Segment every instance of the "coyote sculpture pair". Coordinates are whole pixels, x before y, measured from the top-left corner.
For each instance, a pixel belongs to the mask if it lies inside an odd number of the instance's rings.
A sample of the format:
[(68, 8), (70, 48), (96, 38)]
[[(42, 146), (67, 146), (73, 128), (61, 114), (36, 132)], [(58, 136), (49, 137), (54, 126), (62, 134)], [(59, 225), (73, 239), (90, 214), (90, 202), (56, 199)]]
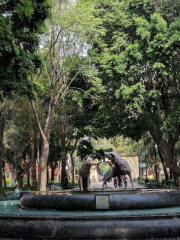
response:
[(120, 181), (121, 179), (122, 188), (124, 188), (123, 174), (124, 175), (126, 175), (126, 173), (129, 177), (133, 188), (134, 188), (131, 173), (131, 169), (128, 162), (119, 155), (117, 153), (113, 152), (104, 152), (104, 156), (111, 160), (111, 161), (114, 165), (112, 166), (108, 172), (107, 172), (105, 181), (103, 182), (103, 186), (105, 186), (107, 181), (108, 181), (112, 178), (117, 176), (119, 179)]
[[(114, 152), (104, 152), (104, 156), (111, 160), (114, 165), (109, 171), (106, 179), (103, 183), (103, 187), (105, 185), (107, 181), (108, 181), (113, 177), (118, 176), (119, 179), (121, 179), (122, 186), (124, 189), (124, 184), (122, 176), (127, 174), (129, 177), (133, 188), (134, 188), (131, 175), (131, 169), (127, 161), (121, 157), (121, 156)], [(89, 190), (90, 184), (90, 169), (92, 165), (95, 165), (99, 162), (94, 161), (92, 153), (91, 155), (85, 157), (80, 166), (79, 172), (80, 190)]]

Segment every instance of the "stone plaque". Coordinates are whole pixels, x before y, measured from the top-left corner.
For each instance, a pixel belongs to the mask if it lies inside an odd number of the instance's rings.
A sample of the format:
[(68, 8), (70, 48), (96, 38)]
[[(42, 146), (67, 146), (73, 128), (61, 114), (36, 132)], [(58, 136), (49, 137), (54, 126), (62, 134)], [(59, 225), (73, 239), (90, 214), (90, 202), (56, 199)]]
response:
[(109, 209), (109, 196), (107, 195), (100, 195), (96, 196), (96, 209)]

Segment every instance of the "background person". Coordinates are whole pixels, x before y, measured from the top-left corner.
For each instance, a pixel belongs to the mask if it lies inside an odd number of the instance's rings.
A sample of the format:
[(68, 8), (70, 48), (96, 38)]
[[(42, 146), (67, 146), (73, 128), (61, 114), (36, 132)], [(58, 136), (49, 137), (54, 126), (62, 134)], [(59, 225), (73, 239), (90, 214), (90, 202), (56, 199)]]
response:
[(67, 173), (64, 177), (64, 188), (67, 189), (68, 181)]
[(127, 178), (125, 174), (123, 177), (124, 185), (124, 187), (128, 188), (127, 187)]

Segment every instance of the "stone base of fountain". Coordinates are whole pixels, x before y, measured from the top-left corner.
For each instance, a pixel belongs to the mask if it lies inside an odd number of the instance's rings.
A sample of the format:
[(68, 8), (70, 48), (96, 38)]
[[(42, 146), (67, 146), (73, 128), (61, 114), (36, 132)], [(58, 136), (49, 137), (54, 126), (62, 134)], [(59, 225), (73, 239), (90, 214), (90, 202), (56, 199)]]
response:
[[(71, 195), (36, 195), (28, 194), (23, 196), (20, 200), (21, 207), (31, 209), (48, 209), (62, 211), (64, 215), (48, 216), (42, 216), (40, 211), (39, 215), (0, 215), (0, 238), (29, 239), (110, 239), (133, 238), (140, 239), (144, 238), (148, 239), (157, 238), (161, 238), (180, 237), (180, 209), (178, 213), (166, 213), (166, 209), (171, 207), (180, 206), (180, 191), (172, 191), (164, 192), (164, 190), (160, 190), (155, 192), (150, 192), (143, 189), (136, 191), (128, 191), (112, 192), (106, 191), (100, 192), (96, 191), (92, 192), (75, 194)], [(163, 208), (163, 213), (158, 214), (154, 213), (142, 214), (139, 209), (145, 209), (147, 208)], [(127, 210), (136, 209), (139, 213), (126, 215), (122, 212)], [(78, 210), (82, 211), (83, 215), (72, 216), (72, 210), (74, 214)], [(92, 216), (89, 212), (98, 212), (102, 211), (102, 215), (96, 215)], [(107, 214), (112, 211), (114, 215), (109, 215)], [(69, 215), (65, 215), (67, 210)]]
[(29, 216), (13, 216), (0, 216), (0, 237), (6, 238), (25, 239), (95, 239), (109, 239), (134, 238), (138, 239), (147, 238), (151, 239), (157, 237), (165, 237), (167, 238), (172, 237), (176, 237), (180, 236), (180, 214), (171, 215), (165, 214), (161, 215), (145, 216), (138, 215), (134, 216), (101, 216), (89, 217), (87, 212), (87, 216), (75, 217), (57, 217)]
[(65, 195), (41, 195), (25, 194), (20, 200), (21, 208), (36, 209), (34, 208), (41, 209), (70, 210), (83, 210), (87, 211), (89, 210), (93, 211), (100, 210), (120, 210), (139, 209), (160, 208), (169, 207), (180, 206), (180, 191), (170, 191), (166, 192), (162, 191), (151, 192), (151, 193), (144, 191), (139, 190), (129, 191), (122, 190), (118, 192), (101, 191), (101, 192), (96, 191), (86, 192), (86, 194), (79, 192), (79, 194)]

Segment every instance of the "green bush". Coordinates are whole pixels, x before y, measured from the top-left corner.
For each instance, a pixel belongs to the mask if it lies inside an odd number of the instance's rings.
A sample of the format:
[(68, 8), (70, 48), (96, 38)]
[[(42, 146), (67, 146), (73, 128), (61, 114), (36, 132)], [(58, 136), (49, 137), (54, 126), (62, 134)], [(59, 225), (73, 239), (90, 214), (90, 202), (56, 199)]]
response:
[(161, 183), (164, 184), (166, 183), (166, 180), (164, 179), (163, 178)]
[[(78, 179), (77, 181), (76, 179), (74, 182), (75, 185), (78, 185), (79, 183)], [(72, 184), (72, 181), (69, 181), (69, 184)]]
[(30, 191), (37, 191), (37, 186), (30, 186), (29, 190), (30, 188)]
[(79, 184), (79, 180), (75, 180), (75, 185), (78, 185)]
[(10, 178), (6, 178), (6, 184), (12, 184)]
[(60, 185), (60, 181), (54, 181), (54, 185)]
[(153, 179), (149, 179), (148, 178), (149, 182), (153, 183), (157, 181), (156, 180), (155, 178), (151, 178)]
[(27, 185), (28, 184), (28, 180), (25, 176), (23, 179), (24, 185)]
[(145, 185), (143, 184), (145, 184), (145, 179), (141, 179), (141, 184)]
[(26, 187), (28, 186), (20, 188), (20, 191), (29, 191), (30, 189), (30, 187)]
[(15, 191), (16, 187), (17, 186), (12, 186), (14, 187), (6, 187), (6, 191)]
[(2, 194), (0, 194), (0, 199), (3, 198), (4, 198), (6, 197)]

